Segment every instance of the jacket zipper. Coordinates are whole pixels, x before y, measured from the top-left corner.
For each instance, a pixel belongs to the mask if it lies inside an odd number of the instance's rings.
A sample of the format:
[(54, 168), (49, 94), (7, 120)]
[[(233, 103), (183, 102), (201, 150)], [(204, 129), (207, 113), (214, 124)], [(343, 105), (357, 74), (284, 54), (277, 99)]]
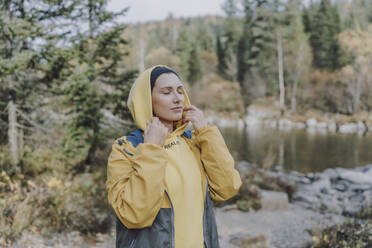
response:
[(129, 248), (134, 248), (136, 243), (136, 236), (131, 242)]
[(205, 248), (206, 248), (210, 247), (208, 246), (207, 237), (207, 231), (206, 214), (206, 207), (207, 201), (208, 185), (208, 179), (206, 182), (206, 190), (204, 211), (203, 218), (203, 234), (204, 238)]
[(175, 247), (174, 238), (173, 239), (174, 235), (174, 212), (173, 205), (171, 201), (171, 199), (166, 189), (165, 192), (169, 200), (171, 207), (171, 218), (170, 222), (171, 226), (170, 229), (171, 227), (170, 233), (171, 233), (170, 237), (171, 243), (171, 248), (174, 248)]

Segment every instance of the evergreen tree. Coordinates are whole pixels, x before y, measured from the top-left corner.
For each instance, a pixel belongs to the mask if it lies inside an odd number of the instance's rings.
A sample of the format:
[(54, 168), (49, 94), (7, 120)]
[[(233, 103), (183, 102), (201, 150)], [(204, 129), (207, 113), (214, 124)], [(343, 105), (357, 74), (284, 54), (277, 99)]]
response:
[(237, 50), (238, 46), (239, 38), (241, 34), (240, 30), (241, 28), (241, 23), (239, 15), (240, 9), (239, 11), (237, 0), (226, 0), (222, 7), (225, 13), (226, 17), (224, 21), (223, 29), (223, 33), (222, 37), (218, 37), (217, 41), (218, 71), (220, 75), (229, 80), (235, 80), (237, 75)]
[(176, 47), (176, 54), (180, 60), (180, 74), (183, 75), (188, 76), (189, 66), (189, 59), (191, 50), (191, 46), (189, 38), (189, 34), (188, 29), (185, 28), (181, 29), (181, 30), (177, 40)]
[(104, 144), (102, 139), (101, 126), (103, 115), (101, 110), (108, 108), (124, 117), (128, 116), (127, 112), (119, 111), (126, 99), (129, 90), (117, 93), (125, 84), (129, 88), (128, 84), (132, 81), (135, 74), (133, 71), (125, 71), (123, 66), (120, 62), (126, 54), (125, 48), (126, 42), (121, 36), (125, 27), (124, 25), (117, 25), (114, 21), (117, 16), (123, 14), (125, 10), (115, 13), (106, 10), (107, 1), (101, 0), (90, 0), (86, 2), (80, 2), (75, 8), (80, 11), (78, 15), (70, 17), (74, 20), (86, 25), (89, 29), (78, 32), (74, 39), (76, 45), (70, 50), (74, 55), (71, 62), (70, 75), (68, 79), (68, 84), (65, 88), (67, 102), (72, 105), (70, 114), (74, 117), (69, 124), (70, 136), (65, 138), (64, 143), (64, 148), (65, 154), (77, 155), (80, 154), (86, 154), (85, 158), (77, 169), (79, 171), (84, 169), (83, 164), (91, 164), (94, 160), (94, 156), (95, 152), (99, 146)]
[(344, 18), (344, 24), (343, 22), (344, 27), (352, 29), (358, 28), (358, 26), (365, 30), (367, 29), (368, 25), (372, 24), (372, 1), (368, 0), (354, 0), (349, 3), (345, 3), (345, 9), (346, 7), (350, 10), (348, 11), (349, 15)]
[(201, 60), (198, 47), (196, 44), (192, 47), (190, 54), (188, 64), (188, 68), (189, 68), (188, 72), (188, 76), (187, 78), (190, 83), (193, 84), (200, 79), (201, 79), (202, 75), (202, 67)]
[[(273, 20), (272, 3), (265, 0), (245, 0), (245, 16), (243, 29), (243, 33), (239, 41), (237, 52), (238, 71), (237, 75), (237, 79), (241, 86), (241, 90), (244, 103), (244, 106), (247, 107), (255, 97), (261, 96), (266, 93), (266, 87), (275, 84), (273, 82), (274, 74), (277, 75), (277, 71), (272, 71), (276, 64), (275, 34)], [(264, 77), (268, 85), (260, 85)], [(262, 88), (264, 88), (264, 92), (262, 92)]]
[(314, 14), (308, 11), (304, 13), (305, 30), (310, 32), (310, 42), (313, 52), (313, 63), (314, 67), (330, 71), (333, 71), (340, 68), (345, 65), (345, 57), (338, 41), (337, 36), (341, 32), (340, 19), (337, 9), (332, 4), (330, 0), (321, 0), (318, 11)]
[(318, 12), (319, 8), (319, 4), (320, 3), (316, 2), (315, 3), (311, 1), (309, 6), (308, 7), (303, 9), (302, 14), (302, 18), (305, 32), (310, 34), (311, 33), (316, 13)]
[[(58, 22), (65, 18), (66, 9), (70, 9), (75, 3), (60, 1), (56, 3), (44, 4), (39, 4), (35, 1), (13, 0), (15, 1), (5, 0), (0, 6), (0, 86), (1, 96), (0, 105), (3, 123), (5, 122), (8, 129), (7, 133), (13, 159), (13, 162), (18, 163), (19, 155), (17, 149), (18, 134), (23, 132), (25, 126), (27, 129), (30, 123), (25, 121), (25, 115), (43, 104), (43, 98), (48, 94), (48, 90), (59, 76), (66, 61), (65, 54), (56, 46), (58, 40), (63, 38), (65, 34), (56, 32), (59, 27)], [(9, 119), (4, 117), (5, 106), (9, 106), (7, 108)], [(5, 129), (1, 129), (1, 137), (7, 137), (4, 133)], [(16, 117), (22, 112), (22, 119)], [(28, 135), (27, 130), (25, 135)]]
[(227, 61), (225, 50), (221, 41), (221, 37), (218, 35), (216, 35), (216, 52), (218, 60), (218, 70), (219, 74), (225, 77), (227, 77), (226, 74), (228, 68)]
[(226, 0), (223, 5), (222, 7), (224, 11), (226, 16), (223, 27), (224, 27), (224, 34), (227, 38), (227, 42), (232, 45), (234, 50), (236, 50), (238, 41), (239, 41), (240, 29), (240, 10), (238, 6), (238, 1), (236, 0)]
[(207, 51), (211, 52), (215, 50), (214, 45), (213, 39), (210, 33), (205, 26), (206, 25), (201, 25), (198, 29), (197, 31), (195, 43), (196, 41), (198, 45), (202, 51)]

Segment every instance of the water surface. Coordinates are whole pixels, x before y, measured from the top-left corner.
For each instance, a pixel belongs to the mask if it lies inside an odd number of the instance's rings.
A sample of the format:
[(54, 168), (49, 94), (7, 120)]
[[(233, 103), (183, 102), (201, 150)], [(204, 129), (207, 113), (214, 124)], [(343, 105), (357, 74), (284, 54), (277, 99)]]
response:
[(289, 130), (285, 131), (276, 129), (259, 127), (248, 127), (244, 129), (230, 128), (220, 128), (220, 129), (231, 152), (236, 160), (245, 160), (249, 162), (254, 163), (262, 167), (270, 169), (276, 166), (280, 166), (286, 171), (295, 170), (301, 172), (319, 172), (329, 168), (341, 167), (346, 168), (352, 168), (368, 164), (372, 164), (372, 132), (365, 135), (354, 134), (324, 133), (317, 132), (311, 133), (304, 130)]

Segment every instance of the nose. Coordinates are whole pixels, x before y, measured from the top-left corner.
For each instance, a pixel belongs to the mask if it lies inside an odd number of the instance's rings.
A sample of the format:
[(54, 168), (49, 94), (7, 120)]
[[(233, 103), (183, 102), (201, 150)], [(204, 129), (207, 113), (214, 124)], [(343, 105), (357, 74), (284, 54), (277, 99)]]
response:
[(179, 93), (175, 92), (173, 97), (173, 101), (174, 103), (178, 103), (181, 102), (181, 101), (183, 97)]

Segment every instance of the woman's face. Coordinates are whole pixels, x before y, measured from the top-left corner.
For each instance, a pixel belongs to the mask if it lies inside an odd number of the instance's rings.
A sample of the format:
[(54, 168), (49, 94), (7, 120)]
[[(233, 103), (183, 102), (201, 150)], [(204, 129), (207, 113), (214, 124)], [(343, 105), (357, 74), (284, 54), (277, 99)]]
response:
[(182, 83), (178, 77), (173, 73), (162, 73), (157, 79), (155, 83), (154, 87), (152, 91), (152, 106), (154, 115), (165, 121), (177, 121), (181, 119), (182, 115), (184, 102), (183, 87)]

